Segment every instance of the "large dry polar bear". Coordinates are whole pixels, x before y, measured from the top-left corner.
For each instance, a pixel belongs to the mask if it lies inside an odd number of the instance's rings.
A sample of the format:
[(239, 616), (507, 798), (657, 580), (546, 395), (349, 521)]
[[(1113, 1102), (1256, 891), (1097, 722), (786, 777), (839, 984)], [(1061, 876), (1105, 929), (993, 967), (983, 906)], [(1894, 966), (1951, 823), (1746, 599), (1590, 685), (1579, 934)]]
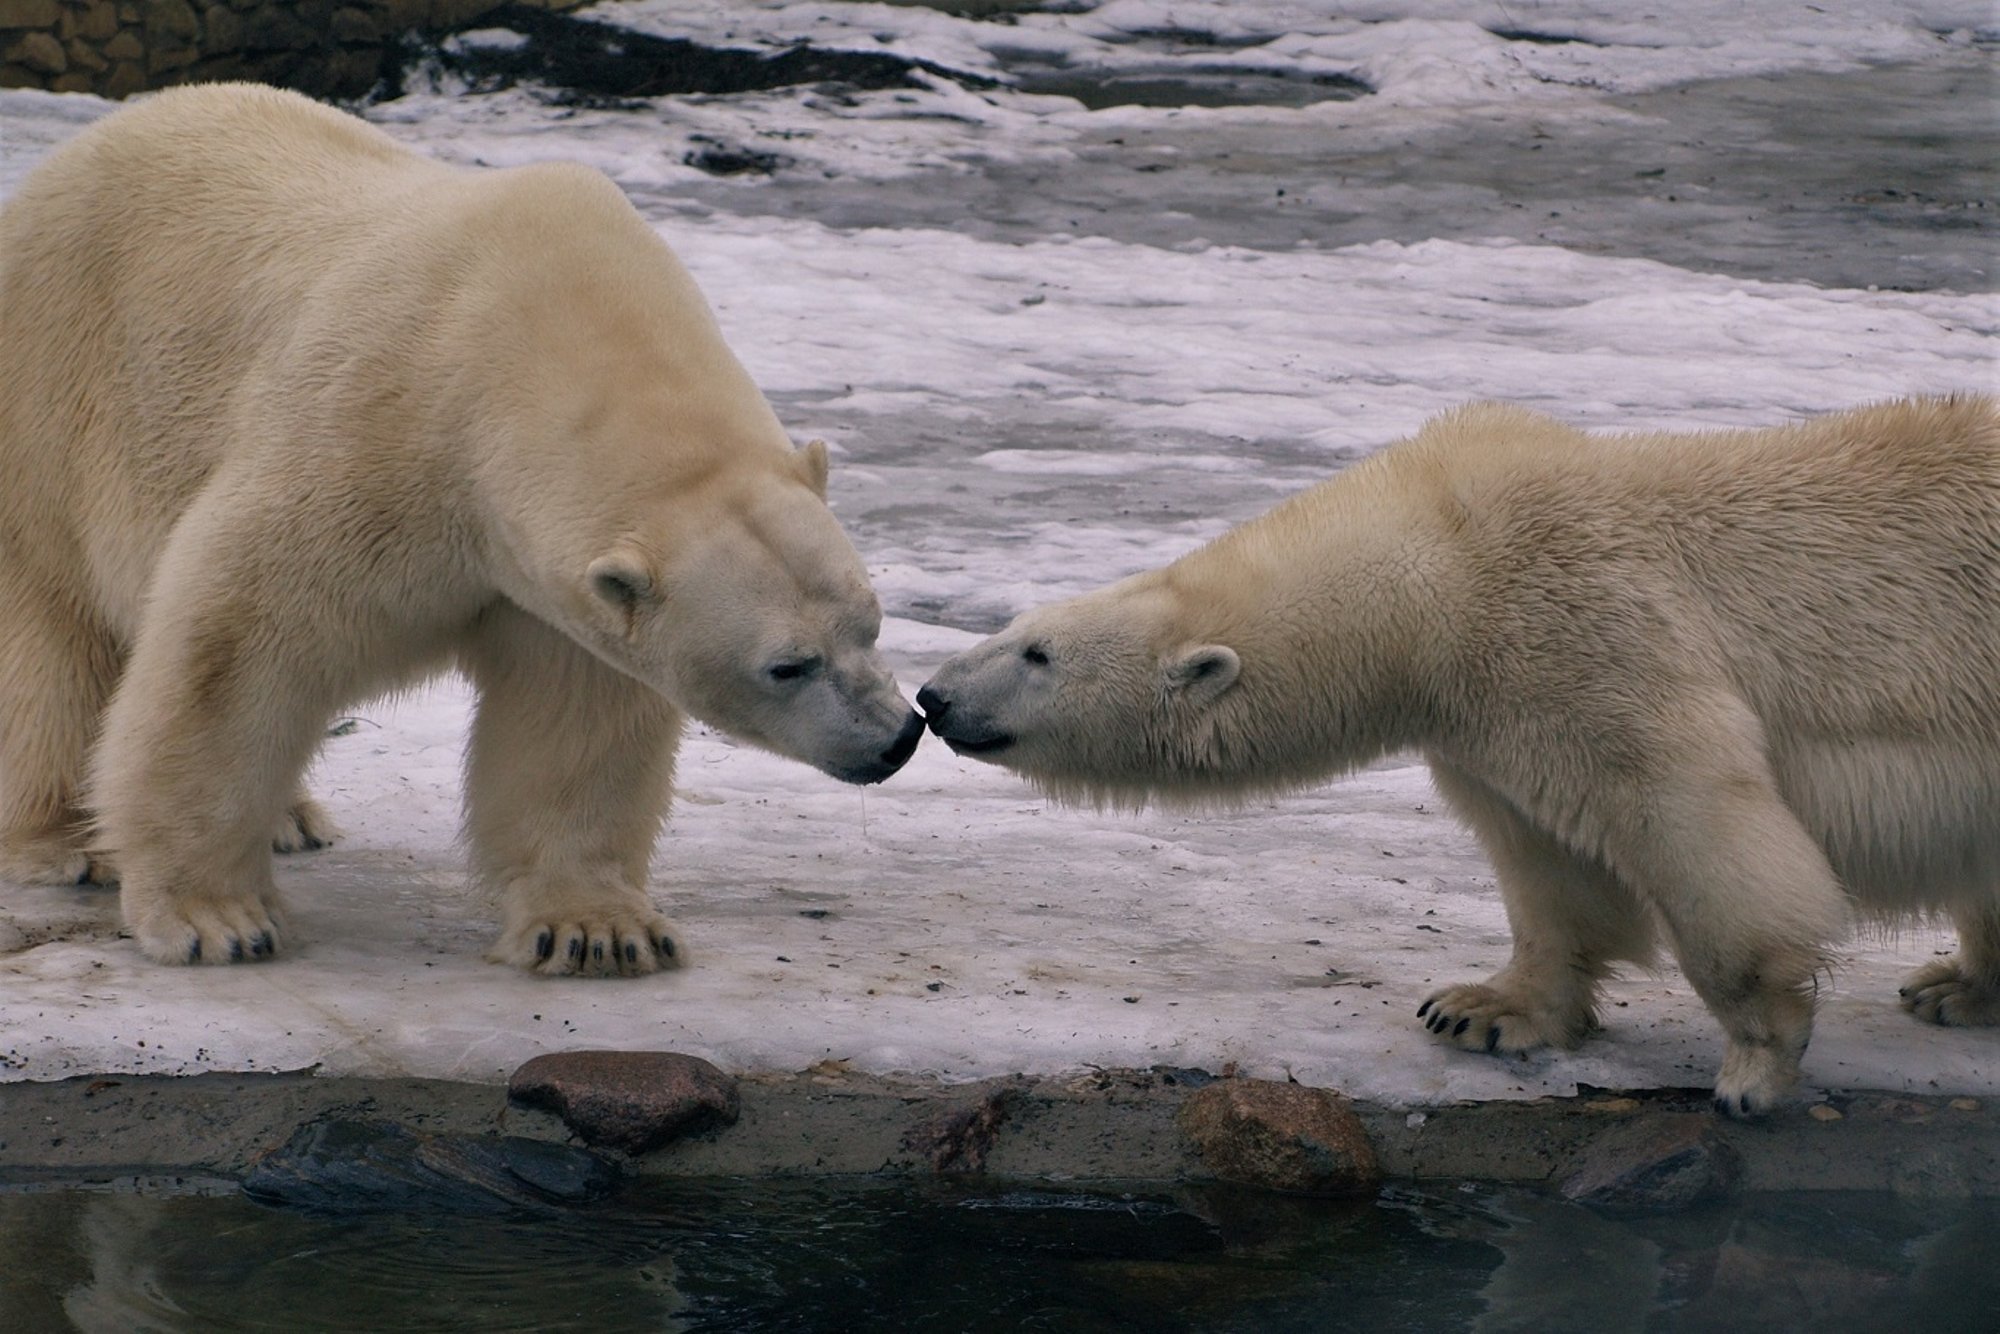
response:
[(115, 868), (126, 922), (147, 954), (167, 963), (265, 957), (281, 941), (270, 851), (319, 843), (325, 818), (296, 786), (334, 711), (456, 663), (479, 694), (468, 758), (468, 837), (476, 869), (505, 903), (498, 957), (546, 973), (644, 973), (676, 958), (679, 945), (644, 888), (685, 714), (858, 784), (884, 779), (909, 757), (922, 729), (875, 650), (880, 612), (861, 563), (824, 503), (825, 449), (794, 450), (679, 263), (605, 176), (573, 164), (474, 172), (421, 159), (358, 120), (277, 90), (222, 85), (167, 92), (106, 118), (51, 155), (0, 214), (0, 875), (66, 883)]
[(1398, 748), (1420, 748), (1440, 788), (1494, 861), (1515, 939), (1511, 963), (1485, 982), (1441, 989), (1418, 1012), (1441, 1038), (1480, 1051), (1575, 1045), (1594, 1027), (1594, 993), (1615, 960), (1647, 961), (1661, 930), (1729, 1038), (1716, 1101), (1737, 1115), (1767, 1111), (1794, 1085), (1812, 1021), (1814, 976), (1852, 918), (1950, 912), (1961, 950), (1910, 978), (1904, 1003), (1940, 1024), (2000, 1023), (2000, 418), (1991, 399), (1961, 397), (1874, 407), (1771, 431), (1591, 438), (1529, 411), (1489, 405), (1463, 409), (1171, 565), (1034, 612), (944, 665), (917, 696), (931, 727), (957, 751), (1018, 769), (1058, 797), (1119, 802), (1226, 799), (1309, 784)]

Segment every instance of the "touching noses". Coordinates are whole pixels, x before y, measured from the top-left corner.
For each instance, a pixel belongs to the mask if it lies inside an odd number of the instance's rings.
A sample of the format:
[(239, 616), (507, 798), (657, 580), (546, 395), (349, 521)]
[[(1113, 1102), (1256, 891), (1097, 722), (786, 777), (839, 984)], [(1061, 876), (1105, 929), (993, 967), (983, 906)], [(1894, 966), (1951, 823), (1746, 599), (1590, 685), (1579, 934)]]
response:
[(926, 721), (931, 730), (942, 735), (944, 718), (950, 707), (949, 701), (939, 694), (929, 683), (919, 689), (915, 698), (917, 707), (923, 713), (919, 723), (919, 732)]
[(912, 710), (893, 743), (879, 757), (892, 773), (900, 769), (913, 755), (925, 730), (925, 718)]

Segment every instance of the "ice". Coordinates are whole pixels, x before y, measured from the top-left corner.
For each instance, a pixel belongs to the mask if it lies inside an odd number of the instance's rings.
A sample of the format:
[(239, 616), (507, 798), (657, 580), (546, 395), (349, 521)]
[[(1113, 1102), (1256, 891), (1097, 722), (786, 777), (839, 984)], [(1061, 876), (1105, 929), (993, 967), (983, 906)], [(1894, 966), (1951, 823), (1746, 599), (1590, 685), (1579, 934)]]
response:
[[(1446, 215), (1356, 245), (1200, 240), (1205, 211), (1164, 173), (1146, 207), (1185, 209), (1189, 227), (1168, 245), (1114, 210), (942, 226), (921, 207), (1003, 165), (1029, 176), (1073, 171), (1086, 147), (1131, 136), (1158, 160), (1257, 130), (1380, 150), (1467, 116), (1546, 135), (1637, 116), (1618, 96), (1727, 75), (1789, 77), (1973, 57), (1994, 27), (1987, 3), (1903, 0), (1785, 8), (1690, 0), (1646, 17), (1612, 2), (1125, 0), (985, 23), (906, 5), (637, 1), (590, 11), (651, 32), (756, 48), (799, 41), (892, 52), (999, 81), (977, 88), (926, 74), (914, 88), (848, 96), (810, 89), (599, 108), (557, 105), (530, 88), (476, 96), (441, 82), (367, 112), (400, 140), (462, 163), (578, 158), (611, 173), (690, 265), (735, 347), (798, 436), (833, 442), (832, 501), (862, 550), (889, 615), (884, 646), (906, 687), (1014, 613), (1166, 560), (1468, 398), (1510, 398), (1599, 429), (1770, 424), (1886, 396), (1993, 387), (2000, 304), (1987, 289), (1894, 291), (1740, 276), (1723, 261), (1679, 266), (1593, 244), (1612, 212), (1461, 234)], [(292, 1069), (496, 1080), (529, 1055), (567, 1047), (677, 1048), (740, 1071), (800, 1069), (822, 1059), (944, 1080), (1117, 1065), (1227, 1066), (1401, 1104), (1708, 1083), (1721, 1059), (1720, 1033), (1675, 970), (1635, 971), (1610, 986), (1605, 1034), (1577, 1052), (1506, 1062), (1439, 1048), (1413, 1018), (1430, 989), (1501, 965), (1509, 935), (1489, 871), (1408, 755), (1290, 798), (1197, 815), (1059, 809), (1007, 775), (929, 745), (889, 784), (858, 790), (696, 728), (683, 748), (678, 805), (655, 862), (655, 893), (692, 943), (688, 969), (628, 982), (538, 981), (483, 961), (494, 916), (467, 882), (455, 836), (468, 688), (448, 679), (404, 698), (361, 705), (327, 743), (312, 780), (345, 833), (331, 850), (279, 862), (297, 944), (278, 965), (172, 970), (140, 959), (104, 891), (7, 887), (0, 933), (0, 1076)], [(1900, 976), (1951, 945), (1947, 929), (1914, 925), (1853, 941), (1826, 980), (1806, 1078), (1819, 1086), (2000, 1093), (2000, 1037), (1918, 1026), (1893, 1004)], [(1102, 109), (1014, 88), (1050, 70), (1104, 74), (1165, 68), (1358, 77), (1374, 95), (1313, 105)], [(110, 108), (94, 98), (0, 91), (0, 194), (49, 148)], [(784, 154), (777, 179), (716, 182), (684, 159), (700, 134)], [(812, 212), (811, 181), (879, 192), (867, 226)]]

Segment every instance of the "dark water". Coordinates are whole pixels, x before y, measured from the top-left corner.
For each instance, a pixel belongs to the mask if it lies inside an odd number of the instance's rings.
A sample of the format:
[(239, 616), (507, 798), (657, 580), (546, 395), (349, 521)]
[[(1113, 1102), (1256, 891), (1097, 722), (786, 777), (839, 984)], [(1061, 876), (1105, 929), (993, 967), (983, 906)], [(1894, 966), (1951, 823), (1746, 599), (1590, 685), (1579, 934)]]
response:
[(1527, 1191), (1468, 1186), (1388, 1189), (1372, 1200), (1327, 1203), (1210, 1190), (1144, 1197), (1034, 1189), (981, 1192), (904, 1183), (670, 1183), (645, 1186), (612, 1206), (549, 1220), (386, 1216), (328, 1219), (262, 1208), (237, 1196), (68, 1191), (0, 1194), (0, 1327), (8, 1331), (655, 1331), (1427, 1331), (1984, 1330), (2000, 1311), (2000, 1204), (1939, 1205), (1828, 1193), (1763, 1196), (1667, 1218), (1616, 1220)]

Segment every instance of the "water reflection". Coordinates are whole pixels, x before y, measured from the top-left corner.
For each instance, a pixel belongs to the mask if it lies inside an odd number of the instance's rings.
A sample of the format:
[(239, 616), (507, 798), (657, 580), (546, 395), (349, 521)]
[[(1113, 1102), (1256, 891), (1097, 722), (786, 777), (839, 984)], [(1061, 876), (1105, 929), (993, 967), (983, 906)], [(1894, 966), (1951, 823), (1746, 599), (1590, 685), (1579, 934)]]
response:
[(956, 1331), (1477, 1331), (1980, 1328), (2000, 1305), (2000, 1208), (1991, 1202), (1939, 1206), (1832, 1193), (1763, 1196), (1665, 1218), (1613, 1219), (1535, 1192), (1472, 1186), (1387, 1189), (1371, 1201), (1311, 1201), (1213, 1189), (1149, 1196), (860, 1181), (840, 1183), (667, 1182), (644, 1185), (611, 1206), (533, 1221), (380, 1215), (330, 1219), (267, 1209), (232, 1195), (172, 1196), (56, 1191), (0, 1195), (0, 1326), (14, 1334), (54, 1331), (456, 1330), (837, 1331), (913, 1328)]

